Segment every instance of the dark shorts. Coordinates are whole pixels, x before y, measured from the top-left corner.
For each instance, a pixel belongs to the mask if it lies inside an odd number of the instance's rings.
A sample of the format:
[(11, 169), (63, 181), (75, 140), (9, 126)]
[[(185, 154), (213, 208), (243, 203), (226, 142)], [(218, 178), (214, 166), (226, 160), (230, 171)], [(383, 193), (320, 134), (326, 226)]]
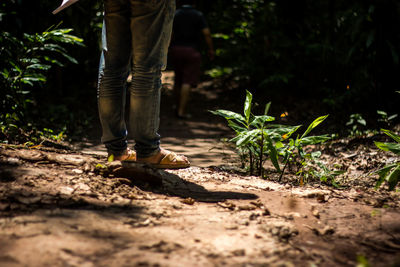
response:
[(170, 48), (170, 57), (175, 73), (175, 85), (180, 86), (183, 84), (189, 84), (193, 87), (196, 87), (199, 79), (200, 74), (201, 62), (201, 55), (195, 48), (183, 46), (174, 46)]

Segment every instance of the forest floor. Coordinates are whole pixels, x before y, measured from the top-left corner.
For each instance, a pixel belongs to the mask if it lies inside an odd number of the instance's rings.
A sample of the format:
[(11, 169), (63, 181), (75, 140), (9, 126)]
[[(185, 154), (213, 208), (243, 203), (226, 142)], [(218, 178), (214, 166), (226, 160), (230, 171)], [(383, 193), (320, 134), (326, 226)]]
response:
[(192, 120), (176, 120), (171, 108), (173, 102), (169, 83), (166, 79), (161, 118), (161, 133), (164, 147), (186, 155), (191, 159), (192, 167), (186, 169), (161, 171), (147, 170), (143, 172), (121, 171), (119, 163), (106, 164), (106, 151), (98, 142), (98, 136), (72, 145), (50, 144), (28, 148), (22, 146), (0, 145), (0, 266), (358, 266), (400, 266), (400, 192), (388, 192), (385, 186), (378, 190), (373, 189), (377, 178), (370, 173), (397, 158), (376, 149), (370, 138), (356, 139), (343, 138), (331, 142), (329, 146), (322, 147), (324, 160), (331, 165), (338, 165), (347, 172), (337, 179), (341, 186), (337, 188), (313, 181), (299, 187), (296, 175), (287, 174), (280, 183), (271, 166), (266, 165), (267, 179), (247, 175), (239, 170), (240, 164), (233, 150), (219, 140), (232, 134), (223, 121), (206, 111), (219, 108), (230, 109), (244, 100), (224, 97), (234, 93), (220, 90), (206, 82), (193, 95), (191, 104)]

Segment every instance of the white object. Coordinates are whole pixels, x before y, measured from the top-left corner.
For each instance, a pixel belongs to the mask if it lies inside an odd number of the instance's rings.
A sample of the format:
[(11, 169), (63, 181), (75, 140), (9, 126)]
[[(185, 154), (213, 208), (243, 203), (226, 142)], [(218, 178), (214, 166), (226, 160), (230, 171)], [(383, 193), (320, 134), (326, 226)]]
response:
[(63, 0), (62, 4), (56, 9), (51, 13), (56, 14), (62, 10), (78, 1), (79, 0)]

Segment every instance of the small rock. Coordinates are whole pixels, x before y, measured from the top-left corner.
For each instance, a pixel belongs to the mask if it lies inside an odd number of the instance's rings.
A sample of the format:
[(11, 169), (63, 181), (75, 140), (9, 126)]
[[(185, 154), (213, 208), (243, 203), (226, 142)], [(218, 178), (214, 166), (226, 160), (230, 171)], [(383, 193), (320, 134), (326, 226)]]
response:
[(21, 203), (28, 205), (30, 204), (34, 204), (38, 202), (40, 202), (41, 198), (41, 196), (36, 196), (38, 197), (17, 197), (17, 200)]
[(317, 209), (315, 205), (312, 205), (311, 208), (312, 215), (319, 219), (320, 218), (320, 214), (318, 209)]
[(316, 235), (321, 236), (334, 234), (335, 230), (333, 227), (326, 225), (323, 229), (311, 228), (311, 229)]
[(299, 214), (301, 213), (295, 212), (291, 212), (287, 213), (283, 215), (286, 219), (290, 220), (294, 220), (295, 217), (299, 218), (303, 217)]
[(82, 170), (78, 169), (73, 169), (72, 172), (76, 174), (81, 174), (84, 172)]
[(177, 243), (171, 243), (161, 240), (161, 241), (152, 245), (146, 246), (147, 245), (139, 246), (140, 251), (141, 250), (148, 250), (159, 253), (167, 253), (167, 254), (172, 252), (183, 248), (183, 246)]
[(251, 223), (246, 219), (244, 220), (242, 220), (238, 221), (238, 224), (246, 226), (247, 226)]
[(292, 213), (285, 213), (287, 214), (283, 214), (283, 217), (288, 220), (294, 220), (294, 217)]
[(270, 216), (271, 214), (271, 212), (265, 207), (263, 210), (263, 211), (262, 215), (265, 216)]
[(137, 226), (141, 226), (142, 227), (149, 226), (152, 222), (150, 218), (147, 218), (145, 221), (137, 223), (136, 227)]
[(297, 235), (300, 232), (292, 224), (285, 222), (279, 221), (275, 221), (277, 222), (269, 222), (268, 224), (261, 226), (260, 227), (261, 230), (267, 232), (271, 233), (272, 235), (277, 237), (281, 240), (286, 241), (290, 239), (293, 236)]
[(230, 210), (234, 210), (236, 206), (234, 203), (228, 202), (218, 202), (217, 205), (221, 207), (226, 208)]
[(329, 197), (330, 196), (324, 195), (318, 195), (317, 198), (317, 202), (322, 203), (326, 202)]
[(249, 203), (259, 208), (263, 208), (264, 206), (264, 204), (260, 201), (252, 201)]
[(236, 225), (229, 225), (225, 226), (225, 229), (228, 230), (237, 230), (238, 228), (238, 226)]
[(263, 237), (261, 235), (257, 234), (256, 234), (253, 236), (257, 239), (261, 239)]
[(243, 206), (239, 206), (238, 209), (244, 211), (248, 211), (255, 210), (256, 208), (255, 206), (245, 205), (241, 205)]
[(244, 256), (246, 255), (246, 251), (243, 249), (238, 249), (233, 251), (230, 253), (234, 256)]
[(320, 214), (318, 210), (317, 211), (316, 209), (312, 211), (313, 216), (319, 219), (320, 218)]
[(74, 192), (74, 189), (70, 187), (65, 186), (60, 188), (60, 192), (61, 194), (70, 195)]
[(82, 183), (80, 183), (75, 187), (78, 189), (84, 191), (90, 191), (90, 187), (86, 184)]
[(8, 158), (7, 161), (8, 164), (13, 165), (19, 165), (17, 164), (21, 161), (17, 158)]
[(250, 220), (255, 220), (261, 215), (258, 213), (254, 212), (250, 214), (249, 219)]
[(189, 197), (190, 198), (183, 199), (181, 202), (188, 205), (192, 205), (196, 202), (195, 201), (194, 199)]

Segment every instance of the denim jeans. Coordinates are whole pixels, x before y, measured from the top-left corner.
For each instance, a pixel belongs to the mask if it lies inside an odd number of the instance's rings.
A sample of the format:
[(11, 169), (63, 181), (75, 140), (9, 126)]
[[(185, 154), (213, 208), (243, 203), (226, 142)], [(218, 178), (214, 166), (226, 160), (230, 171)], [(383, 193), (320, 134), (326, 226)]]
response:
[[(128, 133), (135, 141), (135, 149), (139, 157), (147, 157), (158, 153), (160, 144), (160, 137), (158, 133), (161, 83), (161, 72), (165, 67), (168, 48), (170, 39), (175, 8), (175, 0), (104, 0), (104, 7), (105, 11), (102, 37), (103, 47), (99, 68), (98, 101), (99, 115), (102, 127), (102, 141), (105, 145), (109, 154), (120, 155), (126, 150)], [(126, 126), (125, 107), (126, 95), (130, 96), (129, 119)], [(129, 73), (132, 73), (132, 81), (128, 89), (126, 81)]]

